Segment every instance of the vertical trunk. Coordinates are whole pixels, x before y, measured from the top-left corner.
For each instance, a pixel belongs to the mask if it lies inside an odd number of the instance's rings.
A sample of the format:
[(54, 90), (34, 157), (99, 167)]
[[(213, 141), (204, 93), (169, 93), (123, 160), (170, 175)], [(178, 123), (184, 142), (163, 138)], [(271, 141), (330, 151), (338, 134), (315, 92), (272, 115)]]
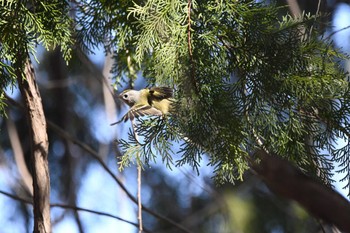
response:
[(24, 77), (22, 77), (22, 73), (18, 71), (18, 82), (21, 94), (24, 101), (29, 125), (32, 145), (31, 152), (31, 162), (33, 181), (33, 185), (34, 195), (33, 199), (34, 213), (34, 233), (47, 233), (51, 232), (50, 213), (50, 182), (48, 164), (48, 140), (45, 115), (44, 115), (42, 103), (40, 95), (35, 79), (35, 74), (32, 66), (29, 60), (26, 60), (24, 68)]

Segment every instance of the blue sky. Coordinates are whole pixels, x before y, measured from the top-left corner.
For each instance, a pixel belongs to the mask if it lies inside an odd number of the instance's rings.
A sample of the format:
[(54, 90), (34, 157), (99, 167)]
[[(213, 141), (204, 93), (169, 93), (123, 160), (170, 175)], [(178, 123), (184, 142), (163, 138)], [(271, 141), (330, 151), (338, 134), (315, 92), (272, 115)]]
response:
[[(136, 205), (125, 196), (122, 191), (98, 163), (91, 163), (88, 168), (86, 174), (80, 179), (84, 180), (78, 195), (80, 197), (78, 201), (79, 206), (91, 209), (98, 210), (116, 215), (125, 219), (136, 223)], [(212, 176), (212, 168), (206, 166), (207, 161), (203, 160), (201, 164), (200, 177), (188, 167), (176, 168), (171, 171), (167, 170), (163, 164), (159, 161), (151, 166), (163, 169), (173, 179), (189, 179), (188, 176), (192, 177), (191, 188), (187, 188), (182, 187), (185, 194), (197, 195), (202, 192), (205, 185), (203, 181), (204, 177)], [(126, 223), (103, 216), (99, 216), (89, 213), (80, 212), (87, 233), (93, 233), (102, 232), (106, 233), (113, 232), (120, 232), (127, 233), (136, 232), (136, 228)], [(128, 131), (129, 122), (122, 127), (111, 127), (108, 122), (103, 119), (107, 119), (104, 109), (95, 109), (91, 114), (91, 128), (96, 138), (101, 142), (106, 144), (110, 143), (115, 139), (117, 135), (125, 138)], [(116, 172), (119, 176), (123, 177), (124, 182), (128, 189), (136, 196), (136, 167), (127, 168), (122, 174), (118, 172), (117, 165), (114, 160), (108, 160), (107, 162), (112, 171)], [(350, 6), (345, 4), (339, 4), (334, 15), (333, 24), (335, 31), (350, 25)], [(14, 166), (0, 166), (0, 189), (7, 191), (11, 183), (18, 182), (19, 177)], [(53, 227), (54, 233), (78, 232), (75, 222), (70, 217), (63, 220)], [(337, 46), (342, 47), (345, 52), (350, 52), (350, 29), (335, 34), (334, 39)], [(6, 197), (0, 194), (0, 208), (2, 213), (10, 216), (14, 211), (13, 206), (8, 204), (13, 201)], [(10, 224), (24, 225), (24, 223), (17, 223), (17, 218), (8, 223), (6, 218), (0, 217), (0, 226), (4, 226)], [(0, 229), (2, 233), (16, 233), (23, 230), (18, 228), (10, 227)], [(92, 57), (95, 62), (102, 63), (104, 58), (102, 53), (98, 53)], [(348, 191), (341, 189), (344, 185), (337, 182), (336, 186), (339, 192), (346, 196)], [(58, 216), (64, 210), (57, 208), (52, 208), (52, 217)], [(147, 188), (144, 191), (144, 201), (147, 202)], [(127, 110), (126, 106), (118, 117), (118, 120)], [(334, 179), (339, 180), (342, 176), (336, 175)], [(344, 142), (339, 141), (339, 146), (342, 146)], [(12, 153), (9, 151), (4, 151), (4, 153)]]

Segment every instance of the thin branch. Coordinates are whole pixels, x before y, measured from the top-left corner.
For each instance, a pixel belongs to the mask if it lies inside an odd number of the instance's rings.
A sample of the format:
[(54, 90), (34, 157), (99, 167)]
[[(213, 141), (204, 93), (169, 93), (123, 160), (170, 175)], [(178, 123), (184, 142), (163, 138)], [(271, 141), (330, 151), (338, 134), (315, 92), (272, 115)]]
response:
[[(139, 229), (139, 233), (142, 233), (143, 229), (142, 216), (142, 208), (141, 189), (141, 184), (142, 166), (140, 159), (141, 159), (139, 153), (136, 154), (137, 158), (136, 158), (138, 162), (137, 163), (137, 175), (138, 173), (137, 180), (137, 191), (138, 209), (138, 213)], [(133, 120), (130, 120), (131, 124), (136, 141), (138, 141), (138, 135), (135, 129), (136, 127), (136, 126)]]
[(194, 86), (196, 94), (197, 92), (198, 94), (198, 88), (197, 83), (195, 79), (195, 68), (193, 58), (192, 46), (191, 31), (191, 7), (192, 5), (191, 0), (188, 0), (188, 13), (187, 11), (188, 17), (188, 50), (190, 62), (190, 78)]
[[(137, 167), (137, 198), (138, 212), (139, 232), (140, 233), (142, 233), (143, 229), (142, 208), (141, 189), (141, 183), (142, 167), (140, 155), (140, 153), (136, 153)], [(131, 83), (132, 86), (133, 84), (133, 83), (136, 78), (136, 76), (134, 68), (131, 62), (131, 57), (129, 53), (127, 57), (127, 61), (129, 72), (129, 79)], [(138, 135), (136, 131), (136, 126), (134, 121), (130, 119), (131, 126), (136, 140), (138, 143)]]
[[(61, 136), (71, 141), (87, 152), (91, 154), (94, 159), (96, 159), (109, 175), (115, 180), (122, 190), (123, 190), (130, 200), (137, 204), (138, 202), (136, 198), (130, 193), (124, 185), (122, 181), (112, 172), (100, 157), (98, 153), (95, 151), (89, 146), (72, 137), (67, 133), (63, 130), (53, 123), (49, 121), (47, 121), (49, 127), (54, 130)], [(157, 218), (165, 221), (177, 228), (187, 233), (191, 233), (191, 231), (190, 231), (183, 226), (168, 218), (162, 215), (157, 213), (146, 207), (142, 205), (142, 209)]]
[[(62, 204), (53, 203), (52, 205), (51, 203), (51, 207), (57, 207), (61, 208), (70, 209), (77, 211), (82, 211), (91, 213), (116, 219), (121, 221), (132, 225), (138, 228), (139, 226), (138, 224), (114, 215), (104, 212), (97, 211), (89, 209), (76, 206), (74, 206)], [(144, 229), (143, 231), (148, 233), (148, 232), (150, 233), (151, 231)]]
[[(315, 16), (316, 16), (315, 19), (315, 23), (316, 21), (320, 11), (321, 3), (322, 0), (319, 0), (318, 3), (318, 4)], [(314, 25), (313, 24), (310, 28), (309, 38), (311, 38)]]
[(192, 61), (193, 57), (192, 50), (191, 39), (191, 4), (192, 6), (191, 1), (192, 0), (188, 0), (188, 48), (189, 56)]
[(141, 189), (141, 183), (142, 167), (139, 163), (137, 166), (138, 178), (137, 177), (138, 188), (137, 194), (138, 202), (138, 213), (139, 229), (139, 233), (142, 233), (143, 231), (143, 223), (142, 212), (142, 208)]
[[(76, 206), (69, 205), (56, 203), (52, 203), (51, 202), (50, 207), (56, 207), (60, 208), (69, 209), (76, 211), (82, 211), (94, 214), (112, 218), (116, 219), (123, 222), (127, 223), (136, 227), (138, 227), (138, 224), (122, 218), (115, 215), (104, 212), (98, 211), (93, 210)], [(0, 193), (12, 199), (28, 204), (32, 205), (33, 204), (31, 200), (28, 200), (26, 199), (1, 190), (0, 189)], [(150, 233), (150, 231), (145, 229), (144, 228), (144, 232)]]
[[(137, 199), (129, 192), (123, 183), (108, 167), (105, 163), (100, 157), (99, 154), (88, 145), (76, 139), (69, 134), (51, 121), (47, 120), (47, 123), (48, 127), (55, 131), (59, 136), (72, 142), (78, 146), (82, 149), (90, 154), (93, 158), (97, 160), (97, 161), (103, 168), (116, 182), (125, 193), (129, 199), (135, 203), (136, 204), (138, 203)], [(183, 226), (169, 218), (157, 213), (146, 207), (142, 205), (142, 209), (155, 217), (159, 219), (167, 222), (182, 231), (182, 232), (191, 233), (191, 231), (187, 229)], [(23, 108), (23, 106), (15, 101), (13, 99), (6, 95), (7, 101), (11, 104), (20, 108)]]
[(316, 14), (316, 17), (319, 13), (320, 11), (321, 1), (323, 0), (319, 0), (318, 3)]
[(11, 118), (7, 118), (6, 121), (7, 128), (10, 141), (14, 156), (17, 167), (26, 189), (30, 194), (32, 197), (33, 195), (33, 181), (32, 176), (28, 169), (26, 164), (22, 147), (18, 134), (16, 126)]
[(31, 204), (31, 205), (33, 204), (31, 200), (20, 197), (10, 193), (6, 192), (2, 190), (0, 190), (0, 193), (13, 199), (27, 204)]
[[(98, 153), (95, 151), (89, 146), (75, 139), (68, 134), (63, 130), (53, 123), (49, 121), (47, 121), (49, 128), (53, 129), (54, 130), (61, 136), (71, 141), (87, 152), (91, 154), (93, 158), (95, 158), (105, 170), (118, 184), (128, 197), (131, 200), (135, 203), (138, 204), (138, 200), (129, 192), (122, 182), (108, 167), (103, 161), (100, 157)], [(142, 209), (157, 218), (165, 221), (184, 232), (188, 233), (192, 233), (191, 232), (183, 226), (168, 218), (162, 215), (157, 213), (146, 207), (142, 205), (141, 204)]]
[(335, 36), (335, 34), (348, 29), (350, 28), (350, 24), (349, 26), (347, 26), (338, 30), (331, 33), (325, 38), (326, 40), (330, 39), (334, 34)]

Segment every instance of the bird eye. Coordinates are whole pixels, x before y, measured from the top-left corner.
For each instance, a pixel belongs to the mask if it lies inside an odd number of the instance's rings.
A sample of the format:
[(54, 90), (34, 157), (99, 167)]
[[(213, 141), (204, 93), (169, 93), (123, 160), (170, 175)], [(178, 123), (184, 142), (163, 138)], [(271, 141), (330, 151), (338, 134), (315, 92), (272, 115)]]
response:
[(125, 99), (129, 97), (127, 96), (129, 95), (125, 94), (123, 96)]

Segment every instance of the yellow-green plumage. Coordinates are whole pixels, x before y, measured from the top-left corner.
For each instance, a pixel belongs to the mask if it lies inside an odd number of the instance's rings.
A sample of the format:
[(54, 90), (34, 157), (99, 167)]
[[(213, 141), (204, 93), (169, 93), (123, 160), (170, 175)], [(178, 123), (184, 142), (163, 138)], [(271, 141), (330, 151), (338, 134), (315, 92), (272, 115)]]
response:
[(148, 115), (154, 115), (159, 116), (168, 114), (171, 110), (171, 103), (173, 102), (172, 98), (173, 94), (173, 90), (168, 87), (155, 87), (148, 89), (149, 88), (139, 90), (139, 91), (129, 89), (122, 92), (119, 96), (123, 101), (131, 107), (129, 111), (123, 116), (121, 120), (113, 124), (119, 123), (123, 121), (132, 120), (138, 117)]

